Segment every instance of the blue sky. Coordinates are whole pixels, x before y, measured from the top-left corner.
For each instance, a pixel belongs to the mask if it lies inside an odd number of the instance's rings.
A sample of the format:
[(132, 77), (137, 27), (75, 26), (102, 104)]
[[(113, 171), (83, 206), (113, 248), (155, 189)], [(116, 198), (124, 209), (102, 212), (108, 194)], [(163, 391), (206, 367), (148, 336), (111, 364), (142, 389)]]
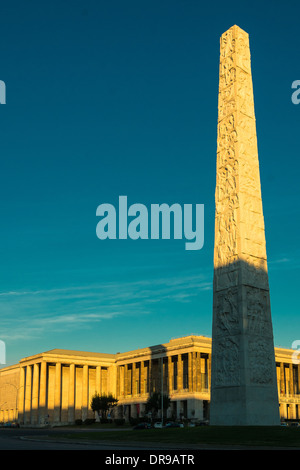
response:
[[(298, 289), (300, 260), (299, 241), (299, 139), (300, 107), (291, 103), (291, 82), (300, 79), (299, 41), (299, 1), (234, 2), (187, 0), (35, 1), (6, 1), (0, 8), (0, 79), (6, 82), (8, 103), (0, 108), (1, 137), (0, 206), (1, 220), (0, 247), (0, 337), (6, 344), (7, 364), (16, 363), (20, 358), (55, 348), (85, 350), (113, 353), (166, 342), (172, 338), (193, 333), (211, 336), (213, 259), (219, 41), (221, 34), (236, 23), (250, 34), (255, 103), (275, 345), (289, 348), (300, 336)], [(127, 195), (129, 203), (205, 204), (205, 242), (202, 251), (185, 251), (184, 240), (99, 240), (96, 236), (96, 207), (102, 203), (117, 204), (119, 195)]]

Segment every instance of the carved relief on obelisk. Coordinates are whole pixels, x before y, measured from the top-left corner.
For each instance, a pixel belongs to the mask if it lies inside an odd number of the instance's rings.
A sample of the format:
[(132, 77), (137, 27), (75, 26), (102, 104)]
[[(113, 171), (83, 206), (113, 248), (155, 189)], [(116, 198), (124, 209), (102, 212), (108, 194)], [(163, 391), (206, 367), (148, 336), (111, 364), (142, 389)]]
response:
[(274, 348), (270, 306), (264, 222), (262, 205), (252, 82), (249, 41), (248, 34), (237, 26), (233, 26), (222, 35), (220, 42), (220, 60), (219, 83), (217, 161), (215, 203), (214, 293), (213, 303), (211, 424), (278, 424), (279, 420)]

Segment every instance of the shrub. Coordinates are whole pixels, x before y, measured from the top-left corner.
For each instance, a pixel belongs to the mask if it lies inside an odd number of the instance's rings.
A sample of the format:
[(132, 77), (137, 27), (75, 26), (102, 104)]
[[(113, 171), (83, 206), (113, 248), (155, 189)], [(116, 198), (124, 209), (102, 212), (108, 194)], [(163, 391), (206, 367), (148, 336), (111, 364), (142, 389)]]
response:
[(101, 424), (105, 424), (109, 423), (109, 420), (106, 418), (100, 418), (100, 422)]
[(136, 425), (140, 422), (138, 418), (134, 418), (130, 417), (129, 420), (131, 426), (135, 426)]
[(115, 419), (114, 422), (115, 424), (119, 426), (119, 425), (123, 425), (125, 423), (125, 419)]
[(88, 419), (85, 419), (83, 424), (87, 425), (91, 425), (91, 424), (95, 423), (95, 419), (91, 418), (86, 418)]

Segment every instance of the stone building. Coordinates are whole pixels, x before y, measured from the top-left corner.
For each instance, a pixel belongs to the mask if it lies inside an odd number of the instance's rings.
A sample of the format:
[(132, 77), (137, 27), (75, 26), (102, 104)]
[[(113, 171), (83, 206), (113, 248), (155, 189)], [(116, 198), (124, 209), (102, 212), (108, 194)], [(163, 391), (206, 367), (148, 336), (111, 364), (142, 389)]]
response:
[[(171, 404), (166, 414), (169, 419), (179, 419), (204, 420), (209, 419), (211, 364), (211, 339), (203, 336), (188, 336), (171, 340), (167, 343), (135, 350), (123, 353), (107, 354), (56, 349), (21, 359), (18, 364), (0, 369), (0, 422), (17, 421), (21, 424), (28, 425), (63, 424), (72, 423), (77, 419), (93, 418), (94, 414), (90, 405), (93, 393), (111, 393), (118, 398), (118, 406), (114, 411), (114, 416), (128, 418), (143, 417), (145, 410), (145, 404), (151, 393), (162, 390), (170, 396)], [(281, 419), (300, 419), (300, 367), (293, 358), (294, 350), (275, 348), (279, 404)]]

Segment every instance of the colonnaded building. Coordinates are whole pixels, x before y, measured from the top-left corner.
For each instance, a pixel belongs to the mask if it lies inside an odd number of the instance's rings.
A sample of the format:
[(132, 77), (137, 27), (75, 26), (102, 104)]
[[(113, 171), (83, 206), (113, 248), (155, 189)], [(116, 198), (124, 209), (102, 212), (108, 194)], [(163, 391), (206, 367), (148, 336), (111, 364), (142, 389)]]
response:
[[(176, 339), (171, 339), (168, 343), (122, 353), (111, 354), (55, 349), (21, 359), (18, 364), (0, 369), (0, 422), (17, 421), (22, 425), (58, 425), (72, 423), (79, 419), (95, 418), (91, 406), (91, 399), (95, 392), (102, 394), (112, 393), (118, 400), (118, 405), (114, 410), (113, 417), (124, 418), (128, 421), (132, 418), (143, 417), (145, 412), (145, 402), (154, 391), (167, 393), (172, 401), (167, 413), (168, 419), (209, 420), (209, 415), (211, 372), (211, 338), (192, 335)], [(295, 351), (276, 347), (275, 352), (280, 415), (282, 419), (300, 419), (300, 364), (295, 364)]]

